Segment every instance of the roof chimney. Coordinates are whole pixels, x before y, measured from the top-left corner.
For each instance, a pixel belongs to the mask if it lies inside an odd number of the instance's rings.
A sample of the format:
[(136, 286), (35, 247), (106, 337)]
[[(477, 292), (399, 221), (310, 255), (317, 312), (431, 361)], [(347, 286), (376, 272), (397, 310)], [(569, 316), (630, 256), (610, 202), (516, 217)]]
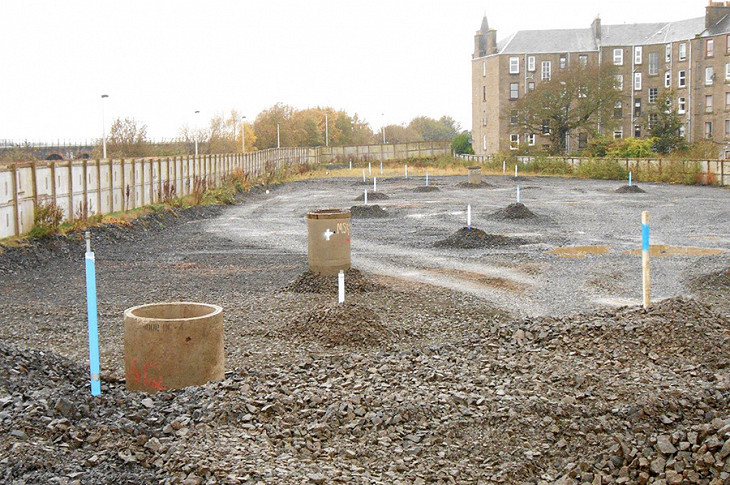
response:
[(730, 2), (724, 1), (714, 1), (710, 0), (706, 8), (705, 23), (705, 28), (708, 29), (717, 24), (722, 18), (730, 13)]
[(601, 40), (601, 21), (600, 16), (597, 15), (591, 25), (594, 38), (597, 40)]

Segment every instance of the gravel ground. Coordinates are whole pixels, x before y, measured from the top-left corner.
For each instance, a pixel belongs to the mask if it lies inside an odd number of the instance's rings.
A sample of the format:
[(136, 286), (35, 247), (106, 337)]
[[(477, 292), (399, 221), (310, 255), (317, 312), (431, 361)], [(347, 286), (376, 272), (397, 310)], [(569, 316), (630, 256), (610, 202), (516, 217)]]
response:
[[(638, 256), (624, 253), (640, 246), (640, 210), (652, 210), (652, 243), (727, 250), (730, 194), (724, 189), (643, 184), (645, 194), (615, 194), (616, 182), (532, 178), (521, 181), (523, 203), (538, 217), (525, 220), (492, 220), (489, 215), (513, 202), (515, 183), (509, 178), (490, 178), (491, 187), (475, 192), (454, 186), (466, 177), (440, 178), (439, 193), (413, 193), (419, 181), (389, 180), (386, 209), (397, 215), (385, 219), (353, 221), (353, 286), (345, 306), (337, 306), (333, 282), (319, 280), (306, 272), (306, 211), (326, 207), (346, 207), (358, 190), (350, 180), (307, 181), (248, 195), (235, 206), (153, 216), (127, 227), (94, 230), (98, 275), (102, 397), (89, 396), (82, 241), (78, 238), (56, 239), (0, 253), (0, 435), (0, 474), (6, 483), (694, 483), (730, 484), (730, 325), (728, 253), (653, 258), (654, 296), (664, 299), (647, 310), (621, 304), (639, 301)], [(186, 299), (221, 305), (225, 313), (227, 379), (218, 383), (149, 395), (123, 389), (123, 309), (139, 304)], [(488, 233), (523, 238), (528, 245), (474, 249), (431, 247), (464, 226), (466, 203), (473, 204), (473, 224)], [(548, 252), (562, 246), (602, 246), (607, 250), (569, 259)]]

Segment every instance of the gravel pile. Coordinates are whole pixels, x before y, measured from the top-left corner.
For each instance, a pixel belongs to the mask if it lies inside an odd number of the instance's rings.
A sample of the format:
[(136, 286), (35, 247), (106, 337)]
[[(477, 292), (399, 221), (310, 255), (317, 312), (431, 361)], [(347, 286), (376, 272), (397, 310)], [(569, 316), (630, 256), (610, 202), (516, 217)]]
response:
[[(381, 200), (385, 200), (390, 198), (387, 194), (380, 192), (376, 192), (368, 191), (368, 201)], [(358, 197), (353, 200), (357, 201), (363, 201), (364, 199), (364, 193), (358, 196)]]
[[(317, 293), (333, 295), (338, 295), (338, 275), (322, 275), (306, 270), (291, 283), (283, 287), (280, 291), (286, 291), (298, 293)], [(365, 276), (358, 270), (354, 268), (350, 268), (345, 273), (345, 286), (347, 294), (354, 293), (358, 294), (377, 291), (381, 288)]]
[(645, 191), (637, 186), (638, 185), (625, 185), (615, 190), (616, 193), (645, 193)]
[(440, 248), (467, 249), (488, 248), (518, 246), (526, 243), (523, 239), (495, 234), (489, 234), (480, 229), (464, 227), (448, 237), (435, 243), (434, 246)]
[(423, 186), (419, 186), (414, 189), (414, 192), (436, 192), (441, 190), (436, 186), (434, 185), (425, 185)]
[(511, 203), (505, 208), (496, 211), (490, 214), (492, 218), (507, 220), (511, 220), (528, 219), (537, 217), (534, 213), (527, 208), (523, 203)]
[(286, 329), (286, 334), (307, 340), (317, 340), (326, 346), (347, 345), (353, 346), (364, 345), (372, 345), (382, 341), (388, 337), (389, 333), (376, 311), (366, 305), (347, 301), (342, 304), (333, 302), (301, 316), (293, 321), (290, 327)]
[(383, 209), (380, 205), (375, 204), (373, 205), (367, 205), (353, 206), (350, 208), (351, 216), (354, 218), (361, 218), (365, 219), (370, 218), (381, 218), (388, 217), (389, 213)]
[(484, 181), (483, 181), (478, 184), (474, 184), (467, 182), (461, 182), (457, 184), (456, 183), (456, 187), (461, 188), (473, 189), (474, 188), (485, 188), (492, 187), (492, 185)]

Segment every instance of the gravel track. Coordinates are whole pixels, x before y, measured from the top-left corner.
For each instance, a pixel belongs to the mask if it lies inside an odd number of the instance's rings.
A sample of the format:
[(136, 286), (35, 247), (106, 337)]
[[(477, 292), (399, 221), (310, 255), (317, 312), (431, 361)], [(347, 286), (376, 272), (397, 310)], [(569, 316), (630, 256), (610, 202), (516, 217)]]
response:
[[(512, 202), (515, 182), (508, 178), (489, 178), (490, 187), (477, 191), (456, 188), (466, 177), (439, 178), (440, 193), (413, 193), (418, 181), (388, 180), (389, 200), (381, 204), (393, 217), (353, 221), (353, 262), (356, 286), (345, 308), (334, 306), (335, 291), (306, 275), (306, 211), (326, 207), (346, 207), (358, 191), (349, 180), (310, 181), (275, 187), (270, 194), (251, 193), (233, 207), (188, 210), (176, 216), (156, 214), (127, 228), (107, 227), (93, 231), (98, 273), (102, 397), (89, 397), (82, 242), (79, 238), (54, 240), (0, 253), (0, 436), (0, 476), (8, 483), (704, 483), (713, 485), (730, 483), (730, 327), (728, 254), (653, 258), (654, 296), (667, 299), (646, 310), (619, 304), (639, 302), (638, 257), (623, 252), (638, 248), (640, 210), (652, 210), (652, 243), (727, 250), (730, 195), (725, 189), (642, 184), (646, 194), (615, 194), (616, 182), (532, 178), (521, 181), (523, 203), (538, 216), (525, 221), (492, 220), (489, 215)], [(227, 375), (223, 382), (151, 395), (125, 392), (123, 381), (122, 313), (133, 305), (174, 300), (202, 301), (224, 307)], [(493, 249), (431, 248), (463, 226), (467, 202), (473, 204), (473, 224), (486, 232), (535, 241), (523, 246)], [(610, 245), (606, 253), (568, 259), (547, 252), (558, 246)]]

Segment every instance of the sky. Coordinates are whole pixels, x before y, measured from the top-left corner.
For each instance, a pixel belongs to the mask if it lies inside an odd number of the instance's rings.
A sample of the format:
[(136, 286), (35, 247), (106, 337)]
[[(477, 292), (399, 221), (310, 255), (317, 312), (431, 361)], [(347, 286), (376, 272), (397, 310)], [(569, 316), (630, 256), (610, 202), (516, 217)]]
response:
[(471, 59), (474, 35), (485, 13), (499, 40), (519, 30), (588, 27), (598, 14), (604, 25), (678, 20), (703, 16), (707, 0), (569, 0), (565, 1), (397, 0), (0, 0), (0, 140), (82, 140), (100, 138), (103, 123), (107, 128), (114, 118), (132, 118), (146, 125), (151, 138), (176, 137), (183, 125), (206, 127), (211, 117), (236, 110), (252, 121), (258, 113), (280, 102), (298, 109), (327, 105), (357, 115), (377, 131), (381, 125), (406, 124), (415, 116), (451, 116), (465, 129), (471, 129)]

